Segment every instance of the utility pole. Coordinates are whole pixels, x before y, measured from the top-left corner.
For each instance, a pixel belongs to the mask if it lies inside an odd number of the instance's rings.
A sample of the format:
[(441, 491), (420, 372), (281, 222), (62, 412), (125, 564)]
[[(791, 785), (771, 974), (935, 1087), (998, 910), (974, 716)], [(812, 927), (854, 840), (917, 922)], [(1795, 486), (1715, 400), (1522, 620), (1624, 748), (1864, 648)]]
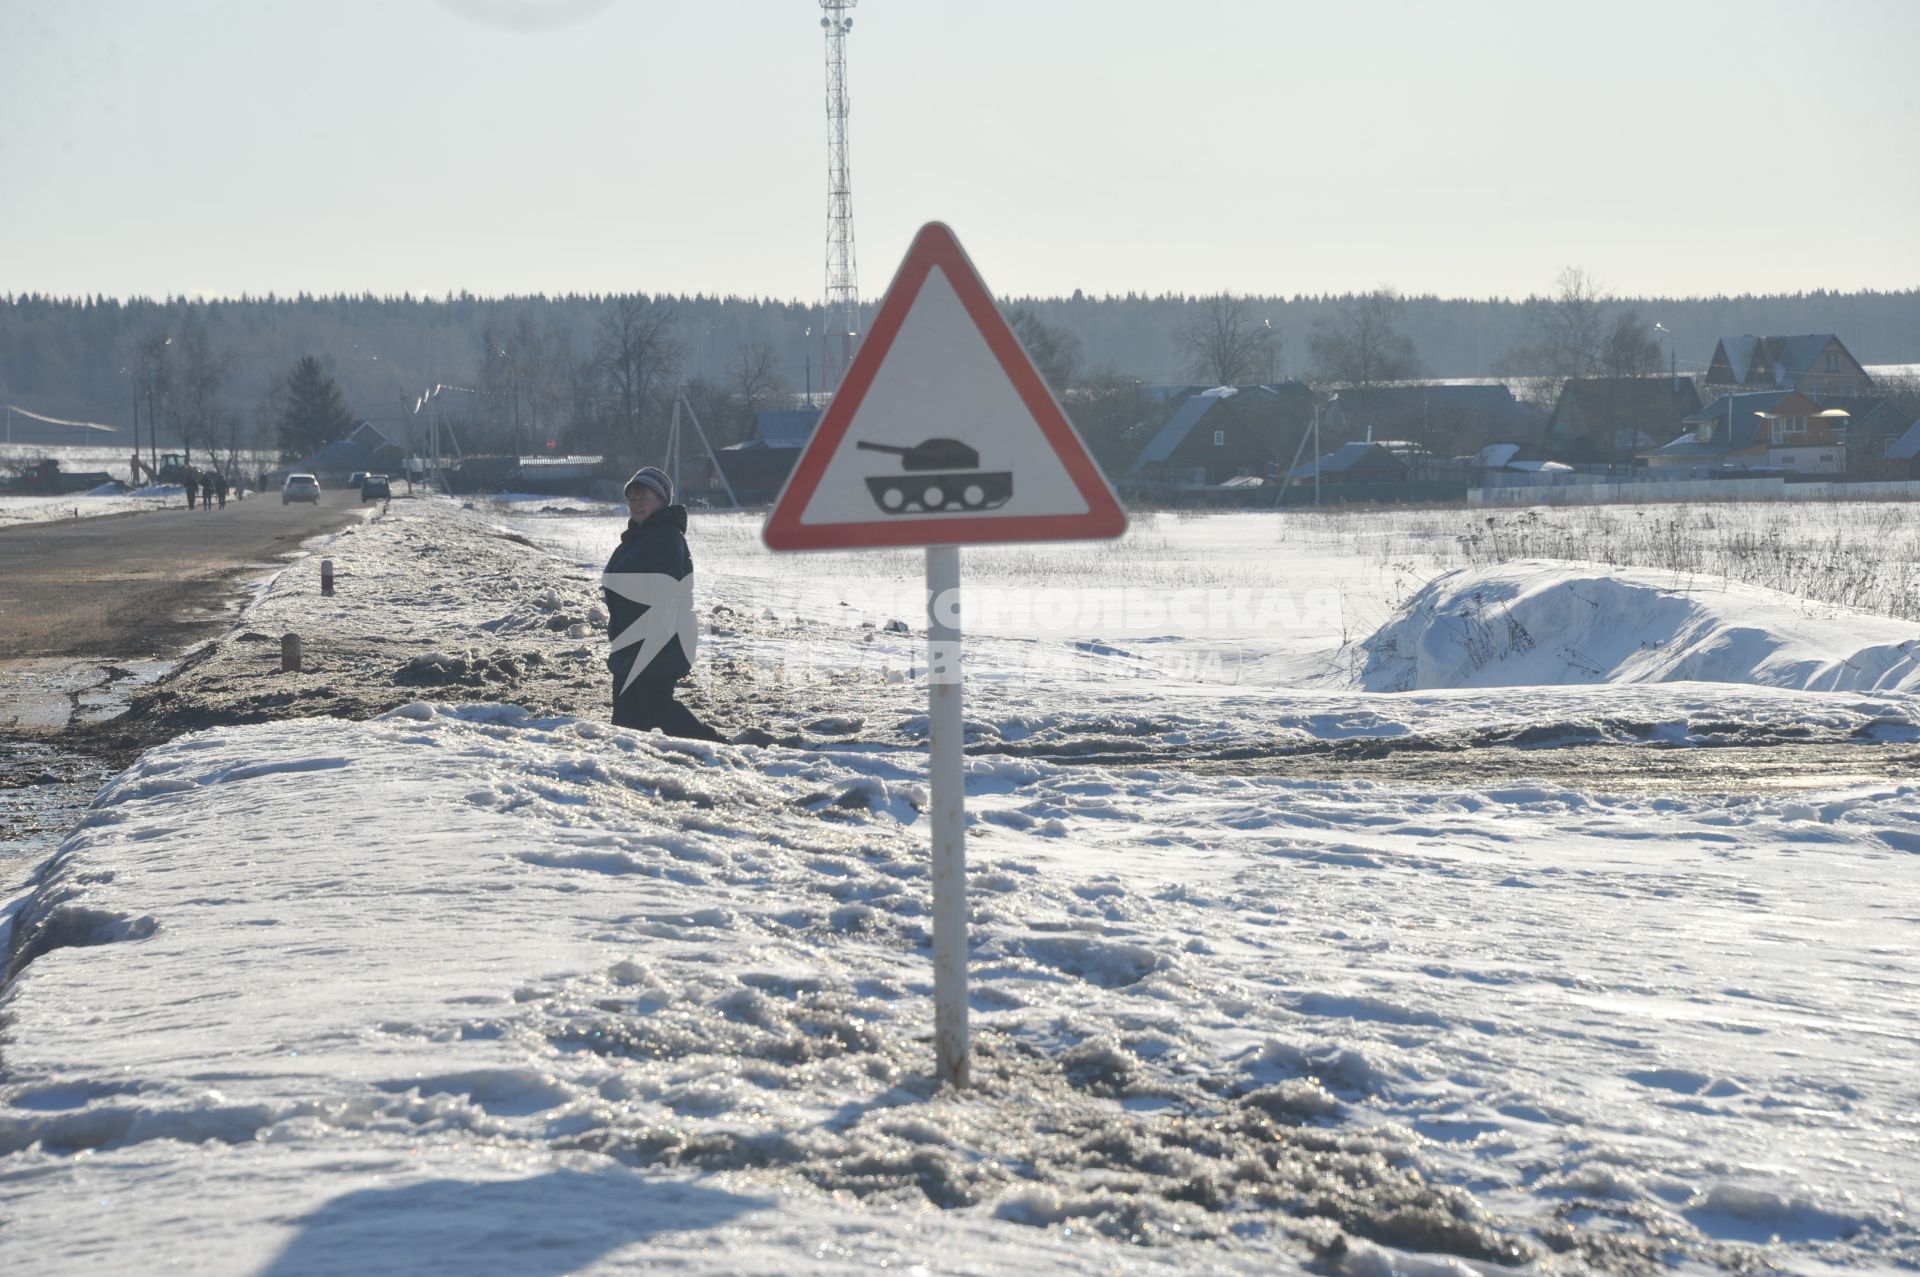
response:
[(517, 362), (503, 349), (497, 353), (510, 364), (511, 378), (513, 449), (517, 461), (523, 450), (523, 445), (520, 416), (519, 378)]

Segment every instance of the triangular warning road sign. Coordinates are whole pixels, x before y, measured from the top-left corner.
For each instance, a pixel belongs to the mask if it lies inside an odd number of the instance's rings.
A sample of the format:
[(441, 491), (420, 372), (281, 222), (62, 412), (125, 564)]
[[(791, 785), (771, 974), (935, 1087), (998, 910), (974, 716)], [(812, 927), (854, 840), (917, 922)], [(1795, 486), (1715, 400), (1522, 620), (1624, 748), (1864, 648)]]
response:
[(918, 232), (840, 388), (796, 465), (762, 531), (766, 545), (777, 550), (841, 549), (1108, 538), (1124, 532), (1127, 518), (1101, 472), (1002, 316), (954, 235), (943, 223), (929, 223)]

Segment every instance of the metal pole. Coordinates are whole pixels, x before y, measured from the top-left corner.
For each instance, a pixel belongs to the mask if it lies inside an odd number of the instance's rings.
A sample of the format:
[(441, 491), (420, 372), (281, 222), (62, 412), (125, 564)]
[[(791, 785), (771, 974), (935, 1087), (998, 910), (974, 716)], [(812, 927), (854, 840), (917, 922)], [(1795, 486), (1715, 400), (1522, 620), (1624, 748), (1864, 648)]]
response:
[(1320, 414), (1316, 412), (1313, 422), (1315, 460), (1314, 483), (1314, 503), (1317, 508), (1320, 503), (1321, 493), (1321, 479), (1323, 451), (1320, 428)]
[(933, 938), (936, 1059), (937, 1078), (944, 1084), (963, 1088), (969, 1083), (968, 1007), (967, 983), (968, 911), (966, 902), (961, 639), (959, 607), (960, 553), (957, 546), (933, 546), (926, 549), (928, 644), (930, 806), (928, 811), (932, 850)]
[(728, 497), (731, 507), (738, 509), (740, 504), (709, 440), (690, 402), (686, 400), (683, 393), (681, 402), (685, 404), (688, 416)]
[(679, 447), (680, 417), (681, 405), (685, 397), (683, 388), (674, 402), (672, 411), (666, 456), (667, 467), (675, 494), (681, 495), (681, 481), (678, 455)]

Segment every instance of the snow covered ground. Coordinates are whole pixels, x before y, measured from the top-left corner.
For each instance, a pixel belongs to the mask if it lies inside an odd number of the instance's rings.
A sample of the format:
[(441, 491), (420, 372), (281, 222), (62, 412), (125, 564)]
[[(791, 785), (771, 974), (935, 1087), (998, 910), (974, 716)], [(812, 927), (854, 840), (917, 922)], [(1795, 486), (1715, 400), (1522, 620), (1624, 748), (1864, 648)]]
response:
[(55, 497), (0, 497), (0, 526), (138, 512), (186, 504), (184, 488), (177, 485), (150, 485), (140, 489), (123, 492), (101, 490)]
[[(1452, 534), (1378, 516), (1143, 518), (1122, 544), (965, 552), (975, 1089), (933, 1091), (916, 554), (773, 558), (746, 517), (699, 515), (693, 525), (709, 702), (737, 715), (758, 702), (791, 746), (695, 746), (507, 705), (416, 701), (368, 723), (320, 718), (211, 729), (164, 744), (114, 781), (10, 914), (11, 971), (0, 1038), (0, 1258), (54, 1274), (171, 1265), (202, 1272), (1081, 1272), (1856, 1271), (1920, 1266), (1910, 1201), (1920, 1134), (1920, 810), (1908, 779), (1809, 775), (1778, 785), (1598, 786), (1582, 782), (1581, 742), (1709, 758), (1729, 743), (1817, 741), (1868, 758), (1920, 741), (1905, 651), (1914, 627), (1720, 579), (1542, 562), (1461, 567)], [(415, 640), (549, 642), (558, 664), (581, 640), (547, 621), (581, 613), (617, 522), (418, 503), (335, 544), (362, 582), (408, 581)], [(1288, 773), (1288, 749), (1356, 744), (1420, 751), (1491, 739), (1537, 745), (1538, 764), (1409, 784)], [(327, 626), (296, 567), (236, 627)], [(502, 555), (483, 598), (437, 561), (485, 575), (489, 543)], [(474, 533), (493, 522), (549, 551), (550, 576), (523, 545)]]

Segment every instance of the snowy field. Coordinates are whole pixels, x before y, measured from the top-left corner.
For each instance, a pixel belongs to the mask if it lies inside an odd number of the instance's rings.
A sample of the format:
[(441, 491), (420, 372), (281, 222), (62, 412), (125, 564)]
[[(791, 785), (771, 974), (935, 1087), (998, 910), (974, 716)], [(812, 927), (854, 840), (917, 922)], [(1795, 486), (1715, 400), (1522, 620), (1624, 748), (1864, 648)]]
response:
[(53, 497), (0, 497), (0, 528), (19, 524), (132, 513), (170, 507), (185, 507), (185, 489), (178, 485), (150, 485), (133, 491), (119, 492), (104, 490)]
[[(181, 485), (149, 485), (122, 493), (108, 489), (53, 497), (0, 496), (0, 528), (23, 523), (130, 513), (168, 507), (185, 507), (185, 491)], [(59, 461), (64, 473), (107, 472), (122, 483), (133, 477), (126, 448), (105, 449), (92, 447), (0, 445), (0, 471), (15, 465), (24, 465), (50, 458)]]
[[(155, 749), (105, 788), (84, 824), (13, 905), (0, 1061), (0, 1259), (47, 1274), (167, 1266), (216, 1273), (905, 1272), (1862, 1272), (1920, 1266), (1911, 1202), (1920, 1133), (1920, 785), (1835, 770), (1774, 784), (1594, 785), (1576, 763), (1582, 742), (1711, 759), (1725, 745), (1827, 743), (1826, 759), (1920, 742), (1913, 622), (1768, 586), (1767, 568), (1730, 554), (1675, 568), (1650, 557), (1657, 538), (1600, 537), (1575, 510), (1536, 516), (1596, 562), (1494, 554), (1442, 515), (1146, 516), (1122, 543), (965, 552), (975, 1088), (933, 1091), (918, 554), (774, 558), (744, 516), (695, 515), (703, 678), (733, 715), (756, 703), (791, 743), (764, 749), (686, 744), (501, 704), (414, 703), (369, 723), (317, 718), (208, 730)], [(414, 626), (456, 651), (512, 630), (571, 660), (617, 520), (438, 502), (356, 528), (335, 553), (367, 579), (410, 578)], [(1289, 774), (1289, 749), (1390, 746), (1416, 752), (1488, 739), (1539, 747), (1517, 769), (1436, 771), (1427, 784)], [(1835, 508), (1885, 521), (1863, 572), (1892, 583), (1913, 532), (1904, 507), (1775, 506), (1738, 517), (1809, 543)], [(482, 599), (420, 551), (421, 536), (483, 572), (490, 525), (547, 550), (544, 579), (517, 557)], [(240, 621), (266, 632), (313, 610), (296, 564)], [(782, 704), (831, 705), (793, 725)]]

